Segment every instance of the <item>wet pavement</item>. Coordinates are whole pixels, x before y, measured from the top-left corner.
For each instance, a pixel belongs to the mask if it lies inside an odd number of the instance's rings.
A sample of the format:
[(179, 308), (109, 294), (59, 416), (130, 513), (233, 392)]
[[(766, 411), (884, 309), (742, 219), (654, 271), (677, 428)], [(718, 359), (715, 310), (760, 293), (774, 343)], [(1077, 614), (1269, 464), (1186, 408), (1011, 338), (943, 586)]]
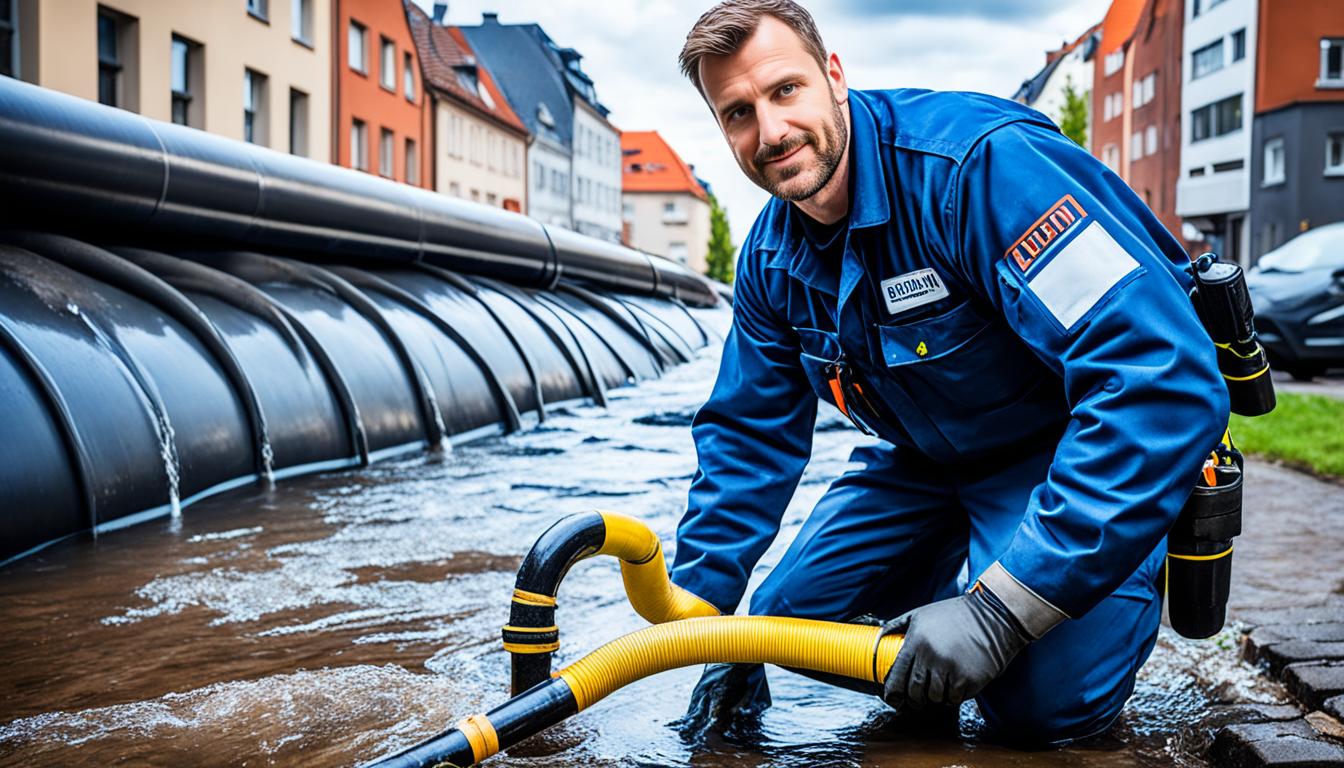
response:
[[(160, 765), (340, 765), (368, 760), (440, 731), (464, 715), (492, 708), (508, 695), (508, 659), (499, 646), (515, 569), (536, 536), (558, 516), (599, 507), (624, 512), (648, 522), (670, 549), (695, 461), (687, 423), (711, 385), (719, 351), (713, 346), (660, 380), (611, 392), (611, 408), (562, 408), (543, 424), (522, 433), (357, 470), (238, 491), (196, 504), (179, 518), (53, 547), (0, 572), (0, 766), (119, 762)], [(689, 742), (667, 725), (681, 715), (699, 669), (679, 670), (636, 683), (494, 762), (532, 766), (1035, 766), (1203, 765), (1200, 754), (1229, 702), (1282, 703), (1285, 691), (1240, 659), (1234, 628), (1209, 641), (1184, 641), (1165, 629), (1120, 723), (1105, 737), (1063, 751), (1017, 752), (978, 742), (973, 705), (963, 709), (962, 739), (936, 741), (899, 734), (879, 701), (772, 669), (774, 702), (757, 731)], [(1233, 613), (1323, 603), (1344, 573), (1341, 488), (1254, 460), (1248, 464), (1245, 531), (1237, 541)], [(625, 602), (615, 561), (591, 561), (575, 566), (560, 591), (561, 665), (642, 623)], [(787, 514), (781, 535), (753, 576), (755, 585), (778, 557), (830, 480), (846, 469), (848, 452), (861, 438), (833, 414), (822, 417), (812, 463)]]

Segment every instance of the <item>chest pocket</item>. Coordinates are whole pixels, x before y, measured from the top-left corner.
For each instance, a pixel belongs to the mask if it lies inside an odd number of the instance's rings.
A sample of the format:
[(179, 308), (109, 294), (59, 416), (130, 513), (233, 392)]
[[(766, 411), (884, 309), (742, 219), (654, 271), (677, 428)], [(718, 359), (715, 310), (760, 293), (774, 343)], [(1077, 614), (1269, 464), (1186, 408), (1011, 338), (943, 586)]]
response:
[(798, 334), (801, 352), (800, 363), (814, 391), (819, 398), (834, 405), (824, 369), (830, 363), (838, 359), (842, 355), (837, 333), (802, 327), (798, 327), (793, 330)]
[(954, 422), (996, 411), (1018, 403), (1047, 381), (1057, 379), (1005, 323), (992, 321), (981, 314), (970, 301), (965, 301), (945, 313), (904, 325), (879, 326), (877, 330), (884, 362), (890, 371), (901, 380), (917, 404), (937, 422), (944, 432), (958, 431)]

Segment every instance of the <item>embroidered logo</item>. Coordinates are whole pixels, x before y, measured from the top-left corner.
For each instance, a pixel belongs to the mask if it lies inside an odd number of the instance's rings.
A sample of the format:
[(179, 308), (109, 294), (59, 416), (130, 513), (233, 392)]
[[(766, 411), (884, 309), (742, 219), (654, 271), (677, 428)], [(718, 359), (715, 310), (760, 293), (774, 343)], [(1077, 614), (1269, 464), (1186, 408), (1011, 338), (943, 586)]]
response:
[(925, 341), (920, 341), (915, 349), (916, 354), (921, 357), (928, 355), (928, 350)]
[(1079, 226), (1079, 222), (1087, 217), (1086, 213), (1072, 196), (1067, 194), (1048, 210), (1006, 251), (1005, 257), (1011, 256), (1020, 268), (1025, 273), (1035, 261), (1066, 233)]
[(889, 314), (896, 314), (948, 297), (949, 292), (939, 274), (933, 268), (926, 268), (881, 281), (880, 286)]

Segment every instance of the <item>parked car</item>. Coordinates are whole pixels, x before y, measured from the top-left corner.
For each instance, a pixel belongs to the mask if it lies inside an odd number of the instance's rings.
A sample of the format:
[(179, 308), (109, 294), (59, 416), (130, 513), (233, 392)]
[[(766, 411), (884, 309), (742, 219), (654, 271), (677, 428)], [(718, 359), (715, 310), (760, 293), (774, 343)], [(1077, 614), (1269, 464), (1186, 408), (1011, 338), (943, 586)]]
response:
[(1246, 276), (1256, 314), (1256, 325), (1260, 340), (1269, 355), (1272, 367), (1288, 372), (1295, 379), (1306, 380), (1324, 373), (1328, 368), (1344, 366), (1344, 221), (1319, 227), (1303, 233), (1263, 256)]

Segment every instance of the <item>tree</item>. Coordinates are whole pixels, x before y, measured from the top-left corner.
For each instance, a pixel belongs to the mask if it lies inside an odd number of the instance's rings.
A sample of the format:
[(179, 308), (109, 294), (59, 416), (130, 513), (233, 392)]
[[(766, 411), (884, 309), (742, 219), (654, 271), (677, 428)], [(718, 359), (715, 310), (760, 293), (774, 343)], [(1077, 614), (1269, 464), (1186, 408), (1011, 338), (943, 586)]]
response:
[(1087, 133), (1090, 91), (1084, 91), (1081, 95), (1074, 86), (1071, 75), (1066, 78), (1063, 94), (1064, 100), (1058, 121), (1061, 131), (1086, 150), (1088, 138)]
[(729, 225), (725, 210), (721, 206), (715, 196), (711, 193), (709, 200), (711, 208), (710, 230), (707, 258), (707, 277), (732, 285), (734, 278), (734, 261), (736, 250), (732, 243)]

